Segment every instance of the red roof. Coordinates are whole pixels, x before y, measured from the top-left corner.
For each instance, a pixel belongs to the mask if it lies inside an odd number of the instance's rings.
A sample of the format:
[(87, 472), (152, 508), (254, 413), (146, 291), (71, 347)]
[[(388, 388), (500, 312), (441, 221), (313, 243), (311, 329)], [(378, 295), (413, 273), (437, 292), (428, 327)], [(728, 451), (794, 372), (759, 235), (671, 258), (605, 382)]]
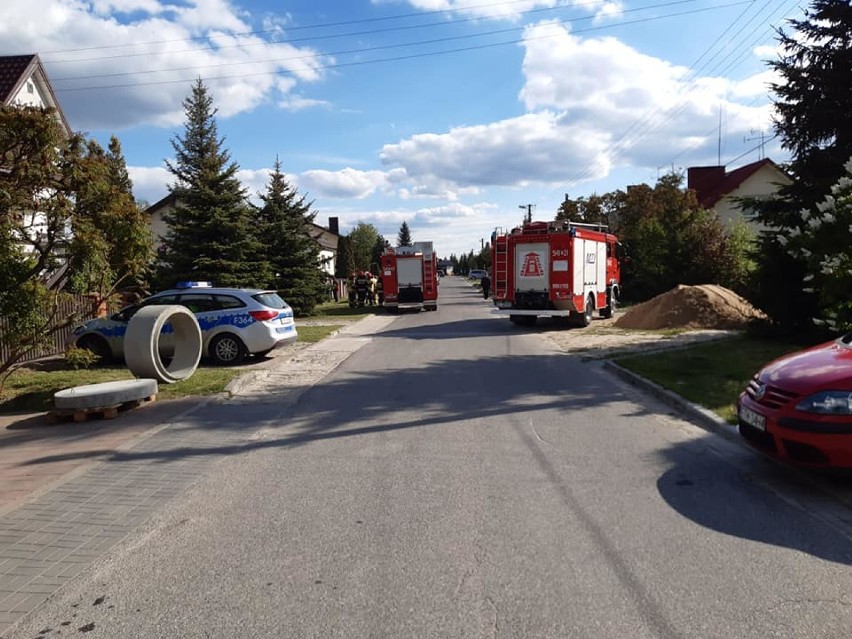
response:
[(705, 208), (711, 208), (726, 195), (734, 191), (750, 177), (765, 166), (771, 166), (782, 172), (780, 168), (771, 159), (766, 158), (723, 174), (720, 172), (718, 180), (702, 179), (699, 183), (687, 186), (696, 190), (696, 195), (700, 205)]
[(13, 94), (20, 84), (29, 68), (36, 60), (37, 56), (33, 54), (28, 55), (8, 56), (0, 56), (0, 99), (5, 105), (10, 100)]

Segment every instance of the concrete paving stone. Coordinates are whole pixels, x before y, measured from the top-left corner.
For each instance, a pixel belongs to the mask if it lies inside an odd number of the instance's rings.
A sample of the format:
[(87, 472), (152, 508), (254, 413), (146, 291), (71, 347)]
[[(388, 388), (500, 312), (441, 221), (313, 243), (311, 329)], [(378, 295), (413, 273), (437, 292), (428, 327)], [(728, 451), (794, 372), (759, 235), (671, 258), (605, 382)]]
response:
[(19, 589), (18, 593), (37, 595), (50, 595), (60, 586), (64, 583), (55, 584), (52, 579), (50, 583), (43, 583), (39, 578), (33, 579), (33, 581)]
[(4, 633), (11, 628), (12, 624), (16, 622), (20, 617), (20, 615), (16, 613), (14, 614), (0, 610), (0, 637), (4, 637)]
[(0, 551), (0, 558), (7, 560), (23, 560), (30, 559), (34, 553), (41, 549), (37, 547), (31, 550), (19, 549), (16, 547)]
[[(29, 593), (14, 592), (15, 593), (0, 600), (0, 611), (9, 612), (20, 612), (20, 606), (33, 594)], [(25, 613), (28, 610), (24, 610)]]
[(46, 566), (38, 566), (21, 564), (12, 567), (4, 572), (5, 575), (14, 576), (35, 578), (44, 572)]
[(10, 608), (11, 612), (16, 612), (20, 614), (28, 613), (44, 602), (48, 597), (43, 594), (38, 594), (18, 593), (27, 595), (26, 598), (18, 603), (16, 608)]

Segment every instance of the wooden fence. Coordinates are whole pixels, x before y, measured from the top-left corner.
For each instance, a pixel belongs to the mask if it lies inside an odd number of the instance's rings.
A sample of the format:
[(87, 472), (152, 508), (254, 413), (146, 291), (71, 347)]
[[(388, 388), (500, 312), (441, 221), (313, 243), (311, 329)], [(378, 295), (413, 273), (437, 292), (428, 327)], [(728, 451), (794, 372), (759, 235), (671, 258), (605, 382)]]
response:
[[(63, 322), (73, 314), (77, 313), (77, 321), (53, 333), (47, 348), (29, 353), (18, 361), (24, 362), (33, 361), (41, 358), (64, 354), (66, 343), (74, 328), (80, 322), (96, 317), (98, 313), (90, 296), (82, 295), (66, 296), (60, 300), (55, 318), (56, 322), (54, 326)], [(9, 356), (13, 346), (6, 337), (8, 324), (6, 318), (0, 316), (0, 361), (5, 361)]]

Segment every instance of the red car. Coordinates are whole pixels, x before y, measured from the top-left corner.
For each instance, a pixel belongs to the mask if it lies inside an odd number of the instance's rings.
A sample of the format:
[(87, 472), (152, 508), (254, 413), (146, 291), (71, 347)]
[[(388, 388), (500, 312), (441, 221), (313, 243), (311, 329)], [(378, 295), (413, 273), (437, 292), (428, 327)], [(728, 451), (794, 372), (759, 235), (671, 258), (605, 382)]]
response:
[(781, 459), (801, 465), (817, 467), (852, 468), (852, 332), (836, 340), (779, 358), (761, 369), (750, 382), (738, 400), (738, 429), (741, 436), (756, 448)]

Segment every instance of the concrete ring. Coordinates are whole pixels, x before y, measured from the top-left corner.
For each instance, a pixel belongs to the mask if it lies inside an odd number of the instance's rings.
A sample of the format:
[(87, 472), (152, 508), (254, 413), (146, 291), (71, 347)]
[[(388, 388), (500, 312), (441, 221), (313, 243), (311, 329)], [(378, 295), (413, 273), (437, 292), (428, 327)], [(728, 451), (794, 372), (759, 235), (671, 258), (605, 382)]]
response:
[(85, 385), (59, 391), (54, 394), (54, 407), (58, 410), (77, 410), (121, 405), (130, 402), (146, 399), (157, 394), (158, 386), (156, 379), (138, 379), (134, 380), (124, 380)]
[[(152, 378), (164, 383), (174, 383), (191, 376), (197, 368), (202, 352), (202, 335), (196, 316), (185, 307), (178, 305), (153, 305), (140, 308), (130, 320), (124, 339), (125, 362), (135, 377)], [(171, 324), (175, 334), (175, 349), (173, 357), (168, 367), (164, 365), (159, 353), (159, 340), (162, 329), (166, 323)]]

